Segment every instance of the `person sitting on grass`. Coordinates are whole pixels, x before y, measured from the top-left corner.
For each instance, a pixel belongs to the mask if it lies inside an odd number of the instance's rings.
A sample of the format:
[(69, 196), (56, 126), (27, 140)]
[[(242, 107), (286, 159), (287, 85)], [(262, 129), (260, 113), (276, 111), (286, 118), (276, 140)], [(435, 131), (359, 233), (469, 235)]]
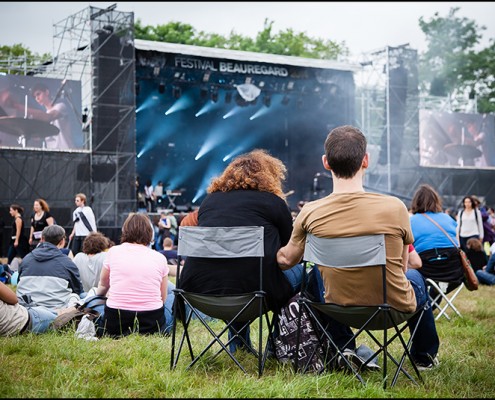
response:
[(142, 334), (169, 333), (173, 324), (172, 309), (174, 296), (173, 291), (175, 287), (168, 279), (169, 268), (167, 264), (166, 258), (150, 247), (154, 235), (153, 228), (148, 216), (143, 213), (130, 213), (122, 226), (121, 244), (110, 248), (107, 252), (101, 273), (96, 295), (107, 296), (106, 304), (100, 312), (98, 335), (106, 334), (115, 338), (128, 335), (135, 332)]
[(20, 304), (15, 292), (2, 282), (0, 282), (0, 336), (14, 336), (25, 332), (42, 333), (48, 330), (52, 321), (57, 317), (57, 312), (51, 310), (42, 306), (27, 307)]
[(72, 260), (59, 250), (65, 246), (66, 235), (65, 229), (57, 224), (44, 227), (40, 244), (24, 258), (19, 268), (17, 291), (17, 296), (22, 303), (46, 307), (53, 310), (68, 308), (80, 301), (80, 296), (83, 291), (79, 270)]

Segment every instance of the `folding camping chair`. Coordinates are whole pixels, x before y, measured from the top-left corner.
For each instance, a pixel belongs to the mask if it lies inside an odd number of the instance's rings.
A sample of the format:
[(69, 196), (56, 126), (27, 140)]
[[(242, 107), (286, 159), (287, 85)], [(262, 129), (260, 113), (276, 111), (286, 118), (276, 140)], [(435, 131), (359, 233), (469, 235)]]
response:
[[(401, 372), (416, 385), (417, 381), (411, 376), (404, 367), (404, 361), (408, 358), (418, 378), (422, 383), (422, 377), (411, 356), (410, 349), (414, 335), (424, 312), (424, 307), (412, 313), (401, 312), (388, 304), (386, 286), (387, 279), (386, 265), (385, 239), (383, 234), (341, 238), (320, 238), (308, 233), (303, 259), (305, 273), (309, 263), (313, 264), (313, 273), (319, 274), (318, 266), (333, 268), (372, 268), (380, 282), (383, 298), (383, 303), (375, 305), (342, 305), (309, 300), (310, 296), (304, 290), (300, 302), (300, 306), (307, 310), (318, 334), (320, 344), (325, 346), (329, 343), (328, 359), (324, 361), (327, 369), (332, 369), (343, 363), (356, 377), (361, 383), (366, 384), (360, 373), (360, 368), (350, 362), (343, 353), (349, 344), (364, 332), (378, 345), (378, 350), (368, 357), (361, 368), (365, 367), (378, 355), (382, 354), (383, 387), (386, 388), (388, 376), (387, 360), (391, 360), (397, 367), (390, 386), (394, 386)], [(339, 322), (357, 330), (351, 339), (341, 347), (336, 345), (326, 328), (325, 316), (329, 316)], [(418, 320), (406, 344), (403, 332), (408, 326), (406, 322), (419, 312)], [(399, 362), (392, 354), (389, 346), (398, 340), (402, 344)], [(387, 336), (389, 329), (393, 329), (391, 337)], [(299, 367), (296, 361), (295, 370), (299, 371)], [(366, 286), (361, 289), (366, 292)], [(303, 372), (306, 366), (302, 367)]]
[[(436, 309), (439, 311), (435, 317), (436, 321), (443, 315), (449, 322), (451, 319), (447, 312), (450, 307), (458, 316), (462, 318), (462, 315), (453, 303), (457, 296), (465, 286), (462, 281), (458, 286), (451, 290), (451, 287), (448, 286), (453, 284), (452, 283), (440, 281), (436, 281), (427, 277), (426, 280), (430, 301), (434, 311)], [(442, 306), (441, 304), (442, 300), (446, 302)]]
[[(201, 359), (214, 344), (218, 344), (221, 348), (211, 357), (215, 357), (224, 351), (240, 369), (247, 374), (246, 370), (235, 356), (229, 349), (229, 345), (234, 339), (239, 338), (250, 352), (258, 358), (258, 376), (262, 375), (268, 352), (268, 346), (264, 345), (263, 338), (263, 320), (265, 319), (268, 332), (268, 340), (272, 340), (273, 320), (269, 318), (266, 300), (262, 285), (263, 279), (264, 233), (264, 227), (208, 227), (186, 226), (179, 228), (178, 245), (177, 286), (175, 290), (174, 317), (171, 352), (171, 369), (175, 369), (185, 341), (189, 350), (191, 361), (187, 368), (188, 369)], [(222, 295), (193, 293), (180, 289), (180, 261), (182, 257), (225, 258), (234, 258), (255, 257), (259, 258), (259, 289), (251, 293), (245, 293)], [(190, 325), (193, 315), (212, 337), (210, 341), (197, 356), (194, 355), (190, 332)], [(237, 333), (255, 321), (259, 320), (258, 335), (258, 345), (256, 350), (250, 345)], [(183, 333), (175, 356), (176, 332), (178, 320), (183, 325)], [(223, 341), (223, 336), (227, 333), (234, 323), (243, 323), (242, 328), (234, 332), (231, 338)], [(214, 326), (215, 321), (204, 317), (205, 314), (213, 319), (224, 321), (223, 327)]]

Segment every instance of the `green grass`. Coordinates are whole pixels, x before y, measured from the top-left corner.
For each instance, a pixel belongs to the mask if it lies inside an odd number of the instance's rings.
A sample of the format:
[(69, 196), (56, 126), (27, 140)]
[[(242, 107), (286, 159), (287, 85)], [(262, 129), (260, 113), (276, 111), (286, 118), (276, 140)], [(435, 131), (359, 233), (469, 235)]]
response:
[[(342, 373), (306, 374), (294, 374), (290, 366), (269, 359), (263, 377), (257, 378), (255, 357), (242, 353), (240, 357), (247, 366), (247, 375), (238, 369), (227, 356), (222, 355), (214, 360), (205, 360), (186, 371), (187, 353), (183, 352), (177, 369), (170, 371), (171, 338), (158, 335), (148, 336), (133, 335), (117, 340), (106, 338), (91, 342), (75, 338), (73, 329), (63, 332), (51, 332), (41, 335), (28, 334), (9, 338), (0, 338), (0, 365), (2, 369), (0, 398), (108, 398), (112, 397), (139, 398), (233, 398), (270, 398), (274, 397), (321, 398), (387, 398), (495, 398), (495, 301), (495, 287), (480, 286), (479, 291), (471, 292), (464, 289), (455, 301), (464, 318), (453, 317), (451, 323), (443, 317), (436, 323), (441, 342), (439, 357), (441, 364), (436, 370), (422, 372), (425, 383), (418, 387), (401, 377), (396, 387), (383, 391), (381, 383), (381, 373), (365, 372), (364, 377), (368, 384), (364, 386), (351, 376)], [(194, 326), (193, 339), (206, 343), (207, 335)]]

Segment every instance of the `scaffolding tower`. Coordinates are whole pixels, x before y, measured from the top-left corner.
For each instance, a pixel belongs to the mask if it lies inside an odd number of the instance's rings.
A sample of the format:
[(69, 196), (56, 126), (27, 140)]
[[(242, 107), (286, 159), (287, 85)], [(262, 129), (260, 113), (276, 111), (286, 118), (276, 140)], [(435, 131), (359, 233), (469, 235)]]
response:
[(117, 241), (116, 234), (128, 213), (136, 209), (135, 176), (136, 172), (135, 149), (135, 94), (134, 13), (115, 11), (116, 4), (104, 9), (91, 6), (54, 24), (53, 56), (51, 60), (34, 65), (19, 57), (1, 61), (3, 68), (10, 73), (81, 81), (82, 110), (78, 110), (83, 129), (89, 138), (89, 152), (72, 151), (26, 150), (0, 149), (0, 166), (6, 173), (0, 180), (2, 188), (0, 195), (4, 208), (13, 202), (21, 204), (26, 210), (31, 210), (34, 199), (40, 197), (46, 199), (58, 224), (72, 229), (72, 214), (75, 193), (84, 192), (96, 216), (98, 229)]
[(360, 62), (362, 69), (355, 74), (356, 84), (356, 108), (357, 124), (367, 136), (371, 162), (365, 181), (365, 186), (370, 190), (382, 193), (393, 194), (409, 204), (419, 184), (425, 183), (435, 187), (442, 196), (445, 207), (457, 207), (465, 194), (475, 194), (491, 205), (495, 200), (495, 184), (492, 171), (484, 170), (420, 167), (419, 140), (419, 109), (455, 112), (473, 112), (472, 100), (466, 99), (460, 93), (444, 98), (423, 95), (419, 92), (418, 63), (417, 51), (405, 44), (396, 47), (387, 46), (381, 49), (365, 54)]

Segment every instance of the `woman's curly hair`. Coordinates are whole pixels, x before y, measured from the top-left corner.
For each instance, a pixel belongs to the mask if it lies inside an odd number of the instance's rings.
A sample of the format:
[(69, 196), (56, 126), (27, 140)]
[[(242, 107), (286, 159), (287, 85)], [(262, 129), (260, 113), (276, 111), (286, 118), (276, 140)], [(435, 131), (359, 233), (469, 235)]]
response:
[(248, 153), (244, 154), (237, 157), (231, 162), (220, 176), (213, 179), (207, 191), (210, 193), (220, 191), (225, 192), (242, 189), (247, 190), (255, 190), (269, 192), (274, 194), (285, 200), (282, 184), (286, 177), (287, 169), (281, 160), (272, 156), (265, 149), (256, 149)]

